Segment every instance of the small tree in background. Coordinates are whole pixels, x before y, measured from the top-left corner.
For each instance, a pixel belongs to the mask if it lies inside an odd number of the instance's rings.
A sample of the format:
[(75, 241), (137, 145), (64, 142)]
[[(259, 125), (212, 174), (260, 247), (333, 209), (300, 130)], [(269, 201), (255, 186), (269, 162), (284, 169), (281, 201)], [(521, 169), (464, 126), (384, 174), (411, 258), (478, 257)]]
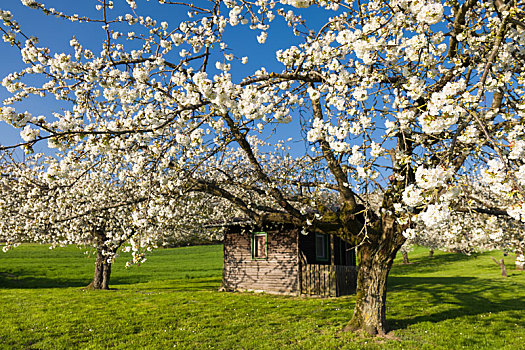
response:
[[(78, 162), (79, 158), (71, 154), (59, 160), (41, 155), (30, 156), (23, 162), (17, 162), (6, 154), (0, 165), (1, 172), (0, 185), (0, 240), (5, 241), (4, 251), (22, 242), (34, 242), (50, 244), (54, 246), (79, 245), (93, 248), (96, 252), (94, 279), (87, 288), (108, 290), (112, 265), (121, 247), (132, 253), (132, 259), (128, 264), (145, 262), (145, 253), (157, 247), (157, 243), (166, 240), (168, 235), (171, 239), (188, 240), (193, 232), (185, 231), (184, 227), (196, 227), (197, 223), (189, 223), (196, 217), (185, 215), (185, 210), (200, 210), (194, 207), (203, 203), (196, 198), (185, 197), (181, 200), (160, 184), (154, 184), (134, 175), (132, 169), (126, 169), (124, 159), (110, 163), (107, 158)], [(200, 211), (205, 215), (205, 207)]]

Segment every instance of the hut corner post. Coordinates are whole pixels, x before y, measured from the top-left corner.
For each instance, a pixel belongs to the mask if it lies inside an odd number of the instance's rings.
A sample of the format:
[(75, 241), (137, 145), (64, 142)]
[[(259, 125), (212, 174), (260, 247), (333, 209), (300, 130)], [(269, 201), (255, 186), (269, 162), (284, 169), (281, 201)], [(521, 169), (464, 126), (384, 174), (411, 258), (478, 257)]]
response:
[(297, 268), (297, 283), (298, 285), (297, 290), (298, 296), (301, 296), (303, 292), (302, 290), (303, 282), (303, 269), (301, 256), (301, 252), (299, 243), (300, 239), (300, 234), (301, 234), (298, 229), (297, 231), (296, 238)]

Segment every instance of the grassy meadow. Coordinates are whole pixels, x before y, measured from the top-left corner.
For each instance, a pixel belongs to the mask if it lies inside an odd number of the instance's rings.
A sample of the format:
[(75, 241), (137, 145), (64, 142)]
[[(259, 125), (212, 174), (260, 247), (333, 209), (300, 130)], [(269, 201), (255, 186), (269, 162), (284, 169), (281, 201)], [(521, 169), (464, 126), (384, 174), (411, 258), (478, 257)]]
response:
[(403, 265), (397, 260), (390, 277), (387, 316), (392, 330), (390, 339), (374, 339), (340, 331), (351, 317), (354, 303), (353, 296), (326, 299), (277, 296), (262, 294), (217, 292), (221, 282), (222, 246), (202, 246), (159, 250), (150, 255), (147, 262), (139, 267), (125, 268), (126, 255), (119, 257), (113, 268), (110, 291), (87, 291), (81, 288), (89, 283), (93, 272), (94, 258), (75, 247), (50, 249), (37, 245), (25, 245), (0, 255), (0, 349), (165, 349), (170, 348), (193, 349), (472, 349), (524, 349), (525, 343), (525, 272), (514, 271), (511, 257), (506, 258), (509, 271), (509, 278), (501, 278), (499, 268), (489, 256), (502, 257), (501, 253), (493, 252), (470, 256), (438, 252), (430, 260), (427, 249), (419, 248), (409, 254), (412, 264)]

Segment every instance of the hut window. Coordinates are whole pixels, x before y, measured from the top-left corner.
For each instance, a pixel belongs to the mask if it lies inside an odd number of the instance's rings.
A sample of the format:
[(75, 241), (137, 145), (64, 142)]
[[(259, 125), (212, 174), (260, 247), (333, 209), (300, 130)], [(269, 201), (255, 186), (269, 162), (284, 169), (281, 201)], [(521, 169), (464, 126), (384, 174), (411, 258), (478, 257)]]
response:
[(320, 261), (327, 261), (328, 259), (328, 243), (327, 236), (322, 234), (316, 234), (315, 239), (316, 259)]
[(267, 257), (267, 233), (263, 232), (254, 232), (252, 238), (252, 258), (257, 260), (258, 259), (266, 259)]

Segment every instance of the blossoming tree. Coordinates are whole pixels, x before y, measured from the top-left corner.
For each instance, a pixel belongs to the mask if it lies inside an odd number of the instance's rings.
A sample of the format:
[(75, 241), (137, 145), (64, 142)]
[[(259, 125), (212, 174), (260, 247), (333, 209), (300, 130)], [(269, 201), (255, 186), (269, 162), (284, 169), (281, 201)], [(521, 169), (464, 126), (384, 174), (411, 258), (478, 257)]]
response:
[[(522, 2), (403, 0), (386, 1), (310, 0), (198, 0), (187, 2), (159, 0), (157, 5), (127, 0), (127, 9), (108, 0), (94, 2), (99, 14), (90, 18), (59, 12), (33, 0), (21, 0), (25, 5), (65, 20), (87, 22), (106, 33), (100, 47), (90, 48), (72, 37), (69, 50), (56, 53), (25, 34), (7, 9), (0, 13), (5, 42), (19, 48), (25, 68), (6, 77), (2, 83), (13, 95), (5, 100), (0, 118), (19, 128), (27, 149), (42, 139), (58, 149), (80, 149), (90, 155), (118, 154), (127, 158), (137, 173), (152, 173), (170, 179), (180, 193), (198, 192), (217, 198), (258, 223), (269, 219), (292, 222), (309, 230), (327, 230), (358, 246), (360, 262), (355, 310), (347, 329), (361, 329), (373, 334), (386, 332), (385, 312), (386, 282), (394, 257), (405, 240), (404, 232), (419, 221), (430, 227), (440, 227), (459, 208), (457, 179), (477, 169), (486, 169), (494, 187), (510, 199), (504, 208), (469, 208), (489, 213), (503, 211), (519, 220), (524, 219), (523, 192), (525, 142), (523, 124), (525, 105), (523, 98), (525, 24)], [(236, 39), (252, 30), (261, 46), (275, 35), (290, 41), (286, 47), (274, 48), (278, 64), (258, 61), (257, 55), (250, 55), (251, 46), (239, 47)], [(17, 103), (32, 95), (58, 98), (71, 106), (62, 111), (36, 117), (17, 107)], [(139, 12), (159, 5), (164, 13), (172, 13), (170, 22), (159, 22)], [(366, 194), (378, 191), (384, 193), (380, 207), (373, 211)], [(323, 199), (337, 194), (337, 203), (328, 206)]]
[(186, 211), (203, 210), (196, 207), (201, 201), (197, 198), (176, 196), (168, 190), (169, 184), (153, 184), (150, 178), (146, 179), (137, 176), (130, 170), (124, 167), (128, 164), (123, 160), (109, 162), (107, 158), (79, 161), (80, 157), (71, 153), (58, 160), (40, 154), (28, 157), (22, 162), (15, 161), (5, 153), (0, 163), (0, 240), (6, 243), (2, 250), (6, 251), (22, 242), (34, 242), (50, 244), (54, 246), (77, 245), (90, 247), (96, 251), (96, 257), (94, 277), (88, 288), (108, 290), (112, 264), (117, 256), (119, 248), (132, 253), (132, 258), (126, 265), (145, 262), (147, 252), (154, 248), (168, 236), (173, 239), (183, 239), (194, 233), (183, 230), (188, 226), (193, 227), (199, 224), (192, 222), (193, 216), (186, 215)]

